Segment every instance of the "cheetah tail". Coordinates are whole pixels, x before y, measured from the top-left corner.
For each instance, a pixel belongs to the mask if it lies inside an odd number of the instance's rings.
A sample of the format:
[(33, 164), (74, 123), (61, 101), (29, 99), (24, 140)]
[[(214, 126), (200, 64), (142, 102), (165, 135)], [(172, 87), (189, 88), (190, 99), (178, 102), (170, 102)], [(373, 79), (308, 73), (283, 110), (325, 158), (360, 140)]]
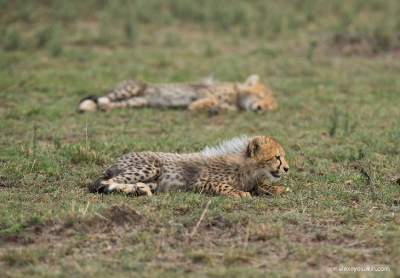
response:
[(88, 186), (88, 189), (90, 193), (106, 193), (106, 186), (102, 183), (105, 179), (104, 176), (102, 176), (98, 178), (92, 183)]
[(88, 188), (89, 192), (94, 193), (107, 193), (107, 185), (102, 182), (110, 179), (120, 174), (122, 171), (115, 166), (111, 166), (113, 167), (108, 168), (103, 174), (92, 183), (88, 186)]
[(78, 108), (78, 112), (80, 113), (89, 112), (93, 112), (97, 110), (98, 102), (98, 97), (96, 96), (91, 95), (80, 100)]

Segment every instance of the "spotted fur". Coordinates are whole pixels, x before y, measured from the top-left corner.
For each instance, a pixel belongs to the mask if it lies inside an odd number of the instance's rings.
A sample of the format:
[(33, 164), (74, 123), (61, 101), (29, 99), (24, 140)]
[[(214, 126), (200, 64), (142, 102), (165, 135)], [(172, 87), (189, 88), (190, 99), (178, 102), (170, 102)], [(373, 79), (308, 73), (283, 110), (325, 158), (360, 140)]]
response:
[(240, 136), (242, 137), (237, 137), (227, 141), (222, 142), (222, 143), (217, 146), (209, 147), (205, 147), (201, 152), (202, 155), (208, 157), (219, 156), (229, 154), (237, 154), (243, 151), (243, 150), (248, 144), (251, 139), (247, 136)]
[(202, 152), (185, 154), (146, 152), (135, 152), (124, 155), (116, 160), (113, 165), (104, 171), (103, 175), (92, 184), (89, 189), (92, 192), (108, 193), (114, 191), (118, 191), (138, 195), (151, 195), (157, 192), (178, 191), (194, 191), (236, 197), (247, 197), (257, 189), (258, 185), (276, 181), (288, 171), (288, 165), (285, 159), (285, 153), (282, 147), (272, 137), (266, 136), (247, 137), (243, 136), (223, 143), (216, 147), (207, 147)]
[(224, 82), (219, 82), (212, 79), (207, 79), (197, 82), (188, 83), (156, 84), (151, 84), (130, 80), (122, 82), (115, 87), (107, 94), (101, 97), (93, 97), (85, 98), (80, 102), (78, 110), (81, 112), (101, 110), (109, 110), (119, 108), (162, 107), (186, 108), (192, 111), (198, 111), (205, 110), (211, 112), (226, 110), (233, 111), (237, 110), (254, 111), (275, 109), (277, 105), (270, 90), (260, 82), (258, 75), (250, 75), (244, 83)]

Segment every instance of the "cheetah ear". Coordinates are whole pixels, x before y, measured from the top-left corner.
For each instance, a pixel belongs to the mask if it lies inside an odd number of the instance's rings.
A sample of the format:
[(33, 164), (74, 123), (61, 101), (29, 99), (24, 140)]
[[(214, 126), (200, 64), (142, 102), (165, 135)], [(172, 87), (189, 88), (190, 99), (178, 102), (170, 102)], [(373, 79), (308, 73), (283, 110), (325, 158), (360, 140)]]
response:
[(250, 89), (255, 86), (259, 83), (259, 76), (254, 74), (249, 76), (248, 76), (246, 80), (242, 83), (237, 83), (236, 86), (238, 87), (236, 87), (238, 91), (243, 92), (248, 91), (246, 90)]
[(258, 75), (254, 74), (253, 74), (249, 76), (248, 76), (244, 84), (246, 85), (244, 86), (254, 86), (258, 83), (260, 79)]
[(247, 147), (247, 156), (250, 157), (254, 157), (257, 153), (260, 148), (260, 144), (259, 143), (258, 138), (253, 138), (249, 143)]

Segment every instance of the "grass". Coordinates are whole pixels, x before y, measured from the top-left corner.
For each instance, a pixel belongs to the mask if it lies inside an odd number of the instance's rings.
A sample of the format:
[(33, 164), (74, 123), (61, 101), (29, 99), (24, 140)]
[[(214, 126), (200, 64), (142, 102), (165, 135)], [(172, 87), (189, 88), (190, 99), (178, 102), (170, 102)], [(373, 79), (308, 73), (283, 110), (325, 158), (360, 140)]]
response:
[[(400, 85), (398, 75), (400, 69), (398, 35), (400, 5), (395, 1), (285, 1), (275, 2), (258, 1), (235, 3), (224, 1), (56, 1), (50, 2), (0, 1), (0, 101), (0, 267), (5, 277), (38, 276), (179, 276), (312, 276), (338, 276), (329, 268), (341, 266), (388, 265), (392, 271), (379, 274), (395, 277), (399, 275), (400, 133), (399, 117)], [(292, 173), (281, 183), (291, 188), (291, 192), (281, 196), (237, 200), (186, 193), (161, 194), (150, 198), (134, 198), (116, 194), (104, 196), (87, 193), (87, 186), (112, 159), (125, 152), (140, 150), (183, 152), (199, 150), (205, 146), (241, 134), (270, 134), (277, 138), (286, 150)], [(279, 110), (268, 114), (228, 113), (211, 117), (186, 111), (144, 109), (80, 115), (76, 113), (77, 103), (85, 95), (100, 94), (121, 80), (134, 78), (157, 82), (191, 81), (210, 75), (223, 80), (242, 80), (251, 73), (257, 73), (272, 88), (279, 103)], [(195, 233), (191, 234), (210, 198), (208, 210)]]

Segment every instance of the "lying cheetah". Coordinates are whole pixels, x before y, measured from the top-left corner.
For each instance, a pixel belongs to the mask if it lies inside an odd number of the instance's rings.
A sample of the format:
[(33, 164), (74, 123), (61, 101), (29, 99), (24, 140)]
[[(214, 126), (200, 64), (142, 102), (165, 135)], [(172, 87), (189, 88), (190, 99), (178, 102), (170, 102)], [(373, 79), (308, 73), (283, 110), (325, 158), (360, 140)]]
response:
[(117, 191), (138, 195), (151, 195), (156, 192), (179, 191), (194, 191), (234, 197), (246, 197), (251, 196), (251, 192), (256, 192), (258, 185), (267, 182), (275, 182), (288, 172), (289, 166), (285, 159), (285, 153), (282, 147), (272, 138), (268, 136), (257, 136), (255, 137), (242, 137), (233, 139), (213, 148), (208, 147), (199, 153), (179, 154), (172, 153), (138, 152), (129, 153), (117, 159), (111, 167), (104, 171), (103, 175), (94, 182), (88, 189), (92, 192), (106, 193)]
[(90, 96), (80, 101), (78, 111), (82, 112), (91, 111), (130, 107), (134, 108), (143, 107), (158, 107), (187, 108), (194, 111), (203, 110), (209, 111), (232, 110), (243, 110), (247, 111), (266, 110), (274, 110), (277, 106), (276, 102), (268, 88), (260, 82), (258, 75), (250, 75), (244, 83), (220, 82), (208, 79), (199, 82), (187, 83), (163, 84), (150, 84), (131, 80), (120, 83), (106, 95), (101, 97)]

